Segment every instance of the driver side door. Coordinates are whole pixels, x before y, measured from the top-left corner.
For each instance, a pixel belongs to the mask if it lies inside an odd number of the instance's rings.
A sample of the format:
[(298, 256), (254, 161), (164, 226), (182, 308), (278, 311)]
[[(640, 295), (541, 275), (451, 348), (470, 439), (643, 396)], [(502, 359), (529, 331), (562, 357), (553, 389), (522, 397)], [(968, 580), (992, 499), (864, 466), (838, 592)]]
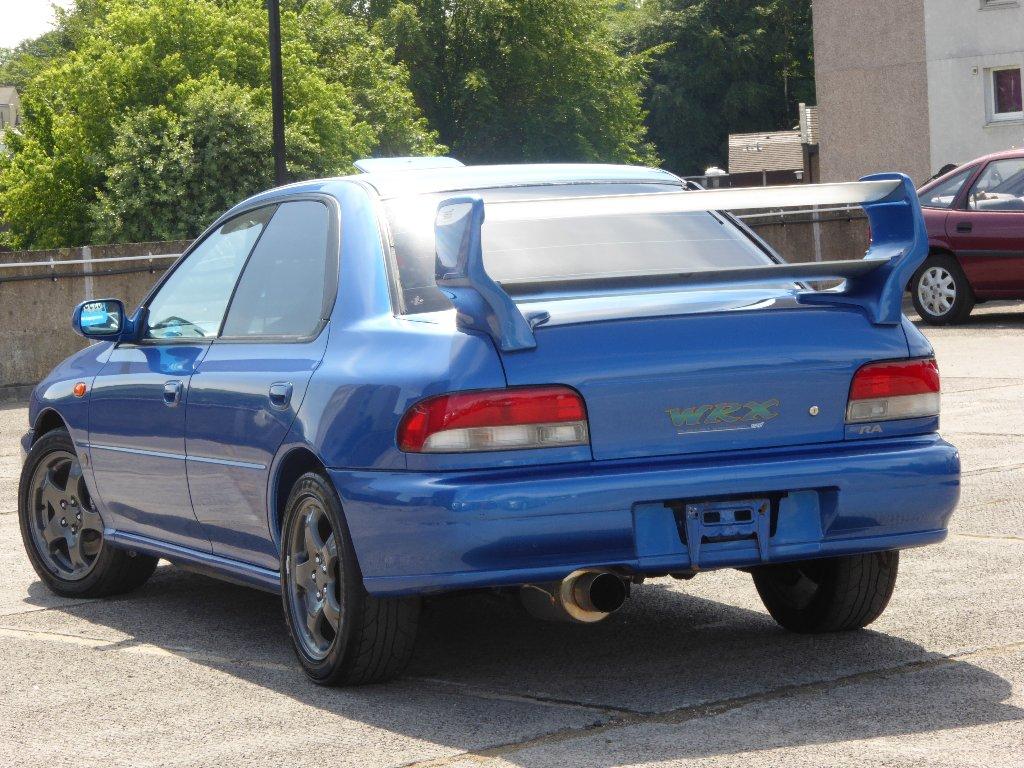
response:
[(208, 351), (211, 340), (217, 335), (242, 268), (273, 212), (272, 206), (237, 216), (210, 233), (174, 266), (145, 304), (145, 327), (137, 342), (117, 344), (94, 381), (90, 400), (89, 451), (96, 488), (105, 512), (105, 526), (123, 532), (207, 552), (212, 546), (193, 512), (186, 475), (185, 446), (185, 408), (191, 376)]

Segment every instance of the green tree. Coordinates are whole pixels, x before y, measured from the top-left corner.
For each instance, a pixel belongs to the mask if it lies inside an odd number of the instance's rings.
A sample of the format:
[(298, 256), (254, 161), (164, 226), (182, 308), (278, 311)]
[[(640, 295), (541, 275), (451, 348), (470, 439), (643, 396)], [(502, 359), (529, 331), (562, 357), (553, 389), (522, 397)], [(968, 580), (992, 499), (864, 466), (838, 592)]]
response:
[(796, 104), (814, 101), (810, 0), (649, 0), (629, 10), (628, 22), (616, 26), (627, 50), (638, 52), (653, 50), (645, 102), (649, 135), (668, 168), (682, 174), (697, 174), (710, 165), (725, 165), (728, 133), (792, 128), (798, 119)]
[(604, 3), (591, 0), (368, 0), (356, 4), (356, 11), (372, 21), (410, 69), (412, 88), (426, 115), (455, 156), (469, 162), (584, 161), (653, 162), (657, 160), (644, 134), (641, 93), (645, 77), (643, 54), (622, 56), (616, 49)]
[[(8, 150), (0, 159), (0, 216), (10, 227), (11, 241), (17, 246), (50, 247), (91, 242), (192, 236), (229, 204), (270, 185), (269, 88), (266, 11), (259, 0), (81, 0), (76, 10), (62, 18), (47, 51), (16, 51), (3, 65), (23, 72), (25, 117), (21, 134), (4, 136)], [(345, 13), (328, 0), (285, 3), (282, 18), (288, 172), (294, 179), (348, 173), (355, 159), (380, 152), (431, 153), (441, 149), (407, 88), (408, 72), (365, 22)]]

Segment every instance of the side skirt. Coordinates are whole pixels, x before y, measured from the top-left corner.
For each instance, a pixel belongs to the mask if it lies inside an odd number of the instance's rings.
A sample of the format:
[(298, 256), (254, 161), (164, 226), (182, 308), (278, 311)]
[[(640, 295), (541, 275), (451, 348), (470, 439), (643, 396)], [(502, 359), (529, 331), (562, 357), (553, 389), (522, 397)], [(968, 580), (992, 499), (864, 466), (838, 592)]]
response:
[(167, 560), (178, 566), (219, 579), (277, 594), (280, 592), (280, 576), (279, 572), (212, 554), (130, 533), (108, 529), (104, 533), (104, 540), (111, 545), (122, 549), (133, 550)]

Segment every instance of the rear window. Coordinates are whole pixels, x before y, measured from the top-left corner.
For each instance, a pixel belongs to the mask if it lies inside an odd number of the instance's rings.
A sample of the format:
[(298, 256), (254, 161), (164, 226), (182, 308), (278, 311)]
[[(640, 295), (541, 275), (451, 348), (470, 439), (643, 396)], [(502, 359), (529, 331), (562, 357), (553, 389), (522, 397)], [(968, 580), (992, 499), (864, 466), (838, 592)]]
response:
[[(649, 214), (483, 223), (484, 263), (489, 274), (499, 283), (689, 272), (772, 263), (771, 259), (737, 228), (719, 215), (706, 212)], [(384, 202), (394, 244), (399, 284), (406, 312), (413, 313), (449, 308), (450, 304), (434, 283), (435, 255), (433, 225), (439, 202), (461, 194), (478, 194), (488, 203), (519, 199), (532, 199), (680, 191), (678, 185), (617, 183), (534, 186), (443, 193), (391, 199)]]

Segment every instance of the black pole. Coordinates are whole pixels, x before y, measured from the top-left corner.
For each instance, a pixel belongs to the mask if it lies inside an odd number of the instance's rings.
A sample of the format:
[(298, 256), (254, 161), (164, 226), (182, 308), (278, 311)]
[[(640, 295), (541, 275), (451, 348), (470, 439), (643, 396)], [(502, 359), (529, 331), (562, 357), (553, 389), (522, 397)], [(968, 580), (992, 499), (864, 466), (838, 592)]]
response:
[(268, 12), (269, 26), (270, 67), (273, 133), (273, 147), (276, 185), (282, 185), (288, 182), (285, 160), (285, 146), (283, 100), (283, 82), (281, 58), (280, 11), (279, 0), (266, 0)]

